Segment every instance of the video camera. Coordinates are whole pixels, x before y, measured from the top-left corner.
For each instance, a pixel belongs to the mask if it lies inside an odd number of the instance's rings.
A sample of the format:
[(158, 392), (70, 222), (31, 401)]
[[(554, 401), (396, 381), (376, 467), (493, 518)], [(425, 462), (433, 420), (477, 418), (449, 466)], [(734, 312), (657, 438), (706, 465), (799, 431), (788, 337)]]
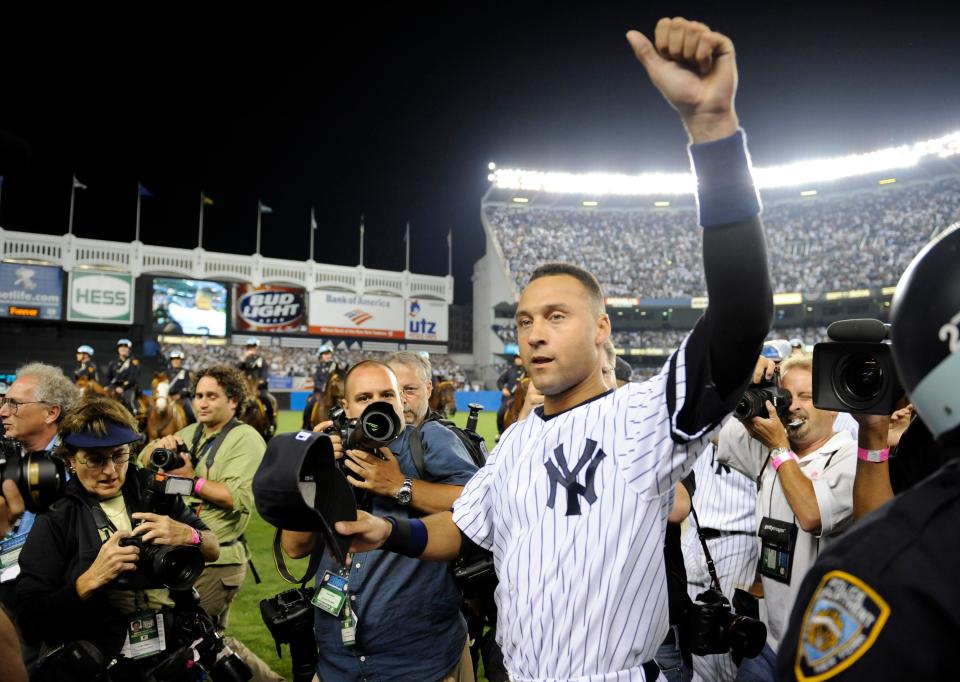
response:
[(281, 657), (281, 644), (289, 644), (294, 682), (308, 682), (313, 679), (318, 658), (318, 652), (313, 632), (314, 610), (311, 600), (315, 591), (313, 587), (305, 587), (288, 590), (260, 602), (261, 617), (274, 638), (278, 657)]
[(26, 509), (34, 513), (46, 511), (50, 505), (64, 494), (66, 484), (65, 465), (61, 459), (45, 451), (39, 451), (24, 453), (21, 444), (12, 438), (2, 437), (0, 441), (0, 482), (7, 479), (13, 480), (25, 502)]
[(829, 341), (816, 344), (813, 353), (813, 384), (814, 404), (818, 409), (861, 414), (891, 414), (904, 393), (895, 369), (889, 337), (889, 326), (876, 319), (854, 319), (835, 322), (828, 327)]
[[(120, 539), (119, 546), (137, 546), (140, 550), (137, 570), (120, 575), (114, 582), (118, 587), (128, 589), (146, 589), (164, 586), (173, 590), (190, 588), (203, 570), (204, 562), (199, 547), (185, 546), (154, 545), (137, 536), (131, 536)], [(155, 472), (146, 482), (136, 511), (169, 516), (176, 497), (192, 494), (193, 486), (192, 479)]]

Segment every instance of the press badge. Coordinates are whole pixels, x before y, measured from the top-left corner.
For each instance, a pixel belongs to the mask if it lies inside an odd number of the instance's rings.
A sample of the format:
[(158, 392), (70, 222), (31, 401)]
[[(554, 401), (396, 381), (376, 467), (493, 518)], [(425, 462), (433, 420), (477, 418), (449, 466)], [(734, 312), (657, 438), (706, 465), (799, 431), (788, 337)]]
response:
[(163, 618), (161, 612), (147, 611), (137, 613), (130, 617), (127, 628), (125, 641), (120, 653), (127, 658), (144, 658), (161, 652), (166, 648)]
[(356, 631), (357, 621), (348, 602), (344, 608), (344, 612), (343, 617), (340, 622), (341, 634), (342, 641), (345, 646), (351, 647), (356, 644)]
[(317, 607), (333, 616), (339, 616), (346, 601), (348, 584), (345, 578), (325, 570), (321, 580), (321, 584), (315, 593), (311, 602)]
[(779, 521), (765, 516), (761, 522), (758, 535), (761, 539), (761, 546), (759, 568), (761, 575), (783, 583), (790, 584), (792, 569), (792, 562), (798, 531), (796, 524)]

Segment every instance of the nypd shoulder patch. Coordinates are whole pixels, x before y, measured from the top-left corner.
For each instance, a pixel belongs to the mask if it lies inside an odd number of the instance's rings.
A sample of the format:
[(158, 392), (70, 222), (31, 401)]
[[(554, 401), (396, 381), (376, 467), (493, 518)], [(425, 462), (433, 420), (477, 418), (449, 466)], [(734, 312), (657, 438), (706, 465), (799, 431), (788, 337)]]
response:
[(873, 646), (890, 614), (890, 606), (874, 590), (857, 577), (842, 571), (831, 571), (822, 578), (811, 599), (803, 618), (795, 668), (796, 678), (801, 682), (819, 682), (830, 679), (851, 666)]

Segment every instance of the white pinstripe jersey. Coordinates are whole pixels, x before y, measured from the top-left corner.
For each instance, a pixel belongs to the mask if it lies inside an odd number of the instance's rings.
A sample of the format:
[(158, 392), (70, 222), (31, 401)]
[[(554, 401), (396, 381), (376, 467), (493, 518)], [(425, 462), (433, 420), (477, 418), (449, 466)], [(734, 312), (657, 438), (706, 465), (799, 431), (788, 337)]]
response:
[[(709, 444), (694, 465), (696, 488), (692, 501), (702, 527), (722, 531), (755, 534), (757, 529), (756, 513), (757, 483), (728, 465), (716, 461), (714, 446)], [(689, 520), (694, 523), (692, 515)]]
[(497, 575), (498, 639), (512, 680), (603, 682), (615, 680), (643, 681), (642, 663), (650, 660), (667, 633), (668, 615), (663, 551), (666, 517), (673, 502), (673, 486), (687, 472), (712, 431), (711, 424), (690, 435), (681, 432), (676, 420), (686, 396), (686, 340), (677, 353), (675, 410), (667, 411), (668, 364), (659, 375), (641, 384), (630, 384), (544, 420), (539, 412), (507, 430), (485, 466), (471, 480), (454, 506), (454, 522), (477, 544), (493, 551)]

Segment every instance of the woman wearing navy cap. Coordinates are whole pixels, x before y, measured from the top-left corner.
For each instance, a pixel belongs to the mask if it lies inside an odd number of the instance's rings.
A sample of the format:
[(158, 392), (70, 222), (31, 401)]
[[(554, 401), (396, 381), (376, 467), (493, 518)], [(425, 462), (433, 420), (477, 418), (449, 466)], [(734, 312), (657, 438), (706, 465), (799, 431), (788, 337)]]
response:
[(64, 496), (47, 513), (39, 515), (20, 556), (21, 576), (18, 588), (18, 622), (25, 640), (41, 642), (49, 648), (86, 641), (95, 646), (105, 664), (116, 658), (119, 662), (110, 669), (110, 680), (139, 679), (169, 646), (173, 632), (164, 632), (164, 621), (173, 605), (167, 589), (137, 589), (116, 585), (115, 579), (137, 569), (140, 551), (137, 547), (120, 545), (120, 539), (133, 535), (152, 545), (198, 546), (204, 561), (214, 561), (220, 554), (218, 539), (183, 503), (181, 498), (175, 495), (169, 516), (138, 512), (145, 485), (155, 474), (131, 464), (132, 444), (140, 440), (136, 421), (119, 402), (95, 396), (81, 402), (63, 420), (60, 431), (62, 443), (56, 453), (68, 462), (71, 474)]

